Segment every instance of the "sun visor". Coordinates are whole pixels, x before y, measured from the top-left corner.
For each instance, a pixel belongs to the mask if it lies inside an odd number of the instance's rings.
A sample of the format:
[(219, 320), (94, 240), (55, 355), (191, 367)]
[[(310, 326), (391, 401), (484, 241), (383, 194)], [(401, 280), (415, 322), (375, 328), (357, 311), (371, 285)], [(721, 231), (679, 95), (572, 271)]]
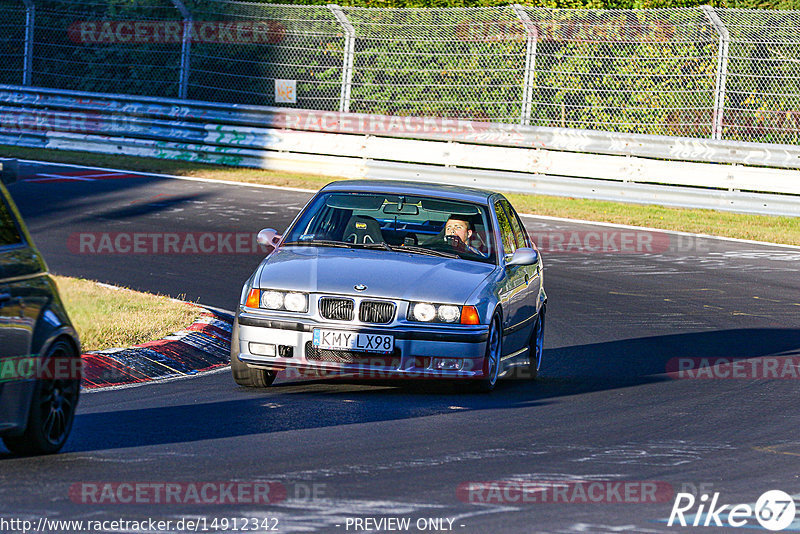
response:
[(476, 215), (479, 213), (477, 206), (465, 203), (431, 199), (422, 199), (422, 208), (427, 211), (436, 212), (442, 212), (454, 215), (463, 215), (467, 216)]
[(357, 210), (380, 210), (384, 203), (384, 199), (382, 196), (370, 195), (346, 194), (332, 194), (326, 200), (326, 205), (330, 207), (338, 209)]

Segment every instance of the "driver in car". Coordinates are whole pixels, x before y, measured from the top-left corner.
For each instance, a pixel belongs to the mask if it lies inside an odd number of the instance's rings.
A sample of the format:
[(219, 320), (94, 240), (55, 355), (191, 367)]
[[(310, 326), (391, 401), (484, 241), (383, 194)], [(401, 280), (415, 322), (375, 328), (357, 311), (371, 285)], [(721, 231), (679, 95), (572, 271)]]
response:
[(471, 222), (462, 216), (456, 215), (451, 215), (445, 224), (444, 235), (444, 241), (457, 250), (468, 251), (475, 254), (479, 254), (478, 250), (469, 244), (473, 234)]

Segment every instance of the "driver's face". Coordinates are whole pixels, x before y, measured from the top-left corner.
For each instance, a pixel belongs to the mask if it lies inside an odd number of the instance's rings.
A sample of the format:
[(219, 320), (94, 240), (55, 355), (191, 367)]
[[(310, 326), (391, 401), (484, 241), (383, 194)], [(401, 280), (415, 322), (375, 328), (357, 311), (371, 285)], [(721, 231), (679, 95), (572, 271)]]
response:
[(445, 228), (445, 236), (455, 235), (459, 237), (462, 242), (466, 243), (472, 233), (466, 221), (456, 219), (452, 219), (447, 221)]

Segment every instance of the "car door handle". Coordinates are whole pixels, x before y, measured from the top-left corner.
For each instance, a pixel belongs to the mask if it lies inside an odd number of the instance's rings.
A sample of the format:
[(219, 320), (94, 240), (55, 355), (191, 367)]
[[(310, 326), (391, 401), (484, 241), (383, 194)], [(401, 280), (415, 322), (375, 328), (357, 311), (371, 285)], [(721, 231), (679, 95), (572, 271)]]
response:
[(527, 285), (529, 282), (529, 276), (526, 272), (524, 279), (525, 279), (525, 284)]

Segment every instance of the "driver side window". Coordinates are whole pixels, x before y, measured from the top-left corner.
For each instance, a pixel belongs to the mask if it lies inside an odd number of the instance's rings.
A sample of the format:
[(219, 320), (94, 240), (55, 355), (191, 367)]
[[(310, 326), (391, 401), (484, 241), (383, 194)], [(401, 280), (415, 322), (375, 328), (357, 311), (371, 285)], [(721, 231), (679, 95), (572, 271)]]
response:
[(511, 224), (517, 248), (530, 247), (530, 240), (525, 230), (524, 226), (520, 220), (518, 215), (508, 201), (502, 200), (500, 202), (505, 209)]
[(509, 218), (498, 200), (494, 206), (497, 218), (505, 255), (513, 254), (516, 249), (516, 244), (513, 229)]

